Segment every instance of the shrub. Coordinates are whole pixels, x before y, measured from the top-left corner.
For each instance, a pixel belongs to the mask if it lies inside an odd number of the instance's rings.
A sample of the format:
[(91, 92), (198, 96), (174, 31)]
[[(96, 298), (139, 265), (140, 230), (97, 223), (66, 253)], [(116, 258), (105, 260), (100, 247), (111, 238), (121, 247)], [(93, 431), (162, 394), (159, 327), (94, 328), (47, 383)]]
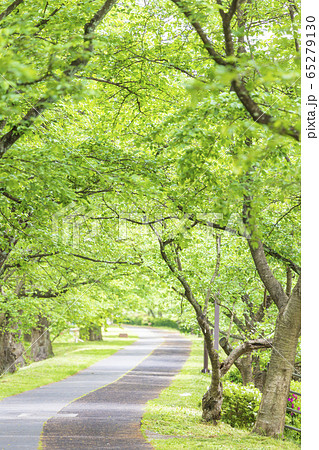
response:
[(168, 327), (176, 329), (180, 329), (179, 328), (178, 324), (174, 321), (170, 319), (166, 318), (149, 318), (149, 322), (152, 326), (157, 327)]
[(122, 322), (123, 324), (138, 325), (146, 326), (149, 325), (156, 327), (168, 327), (176, 329), (180, 329), (178, 323), (170, 319), (162, 317), (155, 318), (146, 316), (147, 317), (142, 317), (136, 316), (138, 317), (128, 317), (123, 319)]
[(239, 385), (243, 385), (241, 373), (240, 372), (235, 365), (233, 365), (223, 378), (224, 381), (227, 381), (235, 383)]
[(122, 319), (122, 323), (124, 324), (133, 325), (143, 325), (144, 323), (143, 319), (140, 317), (133, 317), (129, 318), (126, 318)]
[(247, 429), (252, 428), (256, 420), (258, 410), (262, 395), (259, 390), (252, 385), (244, 386), (225, 381), (223, 385), (224, 398), (222, 406), (222, 415), (221, 417), (223, 422), (227, 423), (233, 427)]

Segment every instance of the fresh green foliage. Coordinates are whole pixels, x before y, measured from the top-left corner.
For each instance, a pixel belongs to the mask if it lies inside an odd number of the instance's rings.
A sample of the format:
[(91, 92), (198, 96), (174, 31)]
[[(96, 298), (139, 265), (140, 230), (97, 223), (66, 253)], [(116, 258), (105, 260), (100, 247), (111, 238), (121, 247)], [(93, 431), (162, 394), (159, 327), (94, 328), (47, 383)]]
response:
[[(243, 196), (247, 190), (247, 172), (250, 177), (250, 190), (254, 198), (252, 215), (258, 219), (258, 229), (265, 242), (283, 256), (299, 261), (299, 147), (291, 138), (248, 120), (245, 109), (229, 85), (235, 76), (244, 76), (247, 88), (261, 104), (270, 105), (278, 127), (288, 121), (297, 126), (299, 57), (294, 52), (289, 14), (280, 14), (280, 24), (274, 19), (282, 9), (279, 1), (260, 5), (257, 13), (249, 3), (244, 9), (246, 23), (232, 29), (236, 50), (235, 65), (224, 66), (207, 59), (206, 51), (178, 8), (171, 2), (141, 4), (134, 2), (114, 5), (94, 32), (93, 54), (85, 49), (84, 27), (99, 10), (100, 5), (93, 5), (91, 1), (49, 4), (25, 2), (2, 20), (1, 37), (4, 51), (0, 67), (2, 75), (1, 117), (4, 137), (17, 125), (22, 136), (7, 148), (1, 162), (3, 184), (6, 188), (5, 195), (1, 195), (1, 248), (5, 253), (2, 310), (10, 313), (11, 325), (16, 323), (17, 311), (21, 311), (21, 330), (35, 323), (38, 309), (56, 323), (55, 311), (62, 325), (71, 322), (77, 308), (69, 308), (70, 298), (79, 297), (79, 287), (99, 284), (106, 293), (107, 303), (99, 291), (85, 297), (80, 308), (100, 320), (101, 312), (114, 318), (120, 307), (124, 287), (127, 310), (144, 309), (140, 286), (157, 277), (154, 288), (158, 290), (158, 278), (165, 279), (167, 298), (172, 281), (149, 239), (141, 236), (149, 226), (133, 225), (125, 219), (141, 221), (143, 215), (150, 220), (170, 216), (165, 234), (173, 237), (183, 251), (187, 272), (197, 293), (202, 296), (211, 274), (214, 256), (212, 241), (201, 224), (190, 230), (184, 214), (192, 214), (197, 220), (217, 218), (219, 225), (239, 228)], [(232, 307), (235, 296), (237, 314), (245, 312), (239, 297), (248, 290), (256, 309), (263, 294), (244, 240), (223, 238), (223, 268), (218, 284), (227, 307)], [(193, 14), (210, 27), (218, 52), (224, 53), (220, 17), (214, 1), (194, 6)], [(43, 100), (43, 107), (33, 123), (20, 123), (22, 116)], [(197, 326), (188, 307), (181, 302), (182, 318), (188, 328)], [(283, 281), (284, 265), (271, 257), (271, 265)], [(267, 331), (272, 332), (273, 317), (267, 317)], [(24, 278), (25, 288), (17, 295), (17, 285)], [(55, 296), (38, 298), (40, 290)], [(294, 29), (298, 29), (299, 14), (295, 13)], [(117, 260), (126, 261), (127, 265), (116, 265)], [(176, 317), (178, 307), (170, 305)], [(142, 268), (132, 265), (142, 260)], [(70, 66), (80, 71), (70, 73)]]
[[(174, 0), (139, 2), (91, 1), (45, 2), (37, 0), (20, 2), (8, 15), (4, 13), (8, 1), (1, 8), (0, 49), (0, 178), (0, 340), (13, 331), (16, 341), (36, 326), (39, 314), (48, 319), (53, 338), (71, 325), (86, 327), (90, 324), (103, 325), (109, 319), (117, 322), (136, 313), (156, 317), (153, 322), (166, 320), (177, 322), (181, 329), (199, 331), (193, 308), (185, 298), (185, 281), (202, 311), (207, 306), (208, 318), (213, 321), (215, 296), (217, 292), (221, 308), (220, 330), (234, 348), (244, 339), (273, 338), (278, 309), (258, 272), (247, 243), (247, 237), (260, 238), (272, 276), (286, 291), (295, 286), (300, 272), (300, 55), (299, 48), (300, 2), (230, 2)], [(217, 259), (215, 243), (216, 233), (221, 234), (221, 261), (218, 276), (211, 282)], [(270, 350), (260, 356), (260, 368), (267, 366)], [(249, 202), (249, 225), (245, 212), (248, 198)]]
[(242, 384), (242, 378), (239, 370), (233, 365), (223, 378), (224, 381), (226, 381), (237, 384), (238, 385)]
[(225, 382), (223, 385), (223, 393), (222, 420), (234, 427), (251, 429), (255, 422), (261, 399), (261, 392), (252, 385), (244, 386), (229, 382)]

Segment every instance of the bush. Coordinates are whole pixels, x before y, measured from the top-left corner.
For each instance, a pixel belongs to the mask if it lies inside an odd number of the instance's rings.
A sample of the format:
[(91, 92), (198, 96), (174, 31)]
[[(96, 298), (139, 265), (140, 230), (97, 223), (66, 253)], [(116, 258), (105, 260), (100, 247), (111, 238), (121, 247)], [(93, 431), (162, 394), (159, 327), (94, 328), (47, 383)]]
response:
[(241, 373), (240, 372), (235, 365), (233, 365), (223, 378), (224, 381), (227, 381), (235, 383), (239, 385), (243, 385)]
[(170, 319), (161, 317), (156, 318), (152, 317), (141, 317), (137, 316), (137, 317), (124, 318), (122, 321), (123, 324), (138, 325), (146, 326), (150, 325), (156, 327), (168, 327), (176, 329), (179, 329), (179, 324), (174, 321)]
[(152, 326), (157, 327), (168, 327), (176, 329), (179, 329), (179, 325), (174, 321), (170, 319), (166, 318), (149, 318), (149, 322)]
[(145, 324), (142, 318), (140, 317), (132, 317), (130, 318), (126, 318), (122, 319), (122, 323), (124, 324), (133, 325), (143, 325)]
[(244, 386), (229, 382), (225, 382), (223, 385), (224, 398), (222, 406), (222, 413), (221, 418), (223, 422), (227, 423), (233, 427), (247, 429), (252, 428), (256, 420), (258, 410), (262, 395), (259, 390), (252, 385)]

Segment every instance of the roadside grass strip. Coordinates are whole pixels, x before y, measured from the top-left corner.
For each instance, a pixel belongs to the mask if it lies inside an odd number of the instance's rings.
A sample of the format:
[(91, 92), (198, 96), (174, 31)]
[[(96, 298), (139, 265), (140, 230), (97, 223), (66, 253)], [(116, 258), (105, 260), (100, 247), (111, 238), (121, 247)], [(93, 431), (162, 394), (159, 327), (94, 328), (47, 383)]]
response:
[(103, 334), (103, 341), (88, 341), (75, 343), (73, 337), (66, 335), (62, 336), (53, 343), (53, 348), (54, 356), (43, 361), (35, 362), (21, 368), (16, 372), (12, 374), (9, 373), (0, 378), (0, 400), (13, 395), (17, 394), (64, 379), (72, 375), (113, 354), (126, 346), (131, 344), (137, 340), (137, 336), (128, 336), (128, 338), (119, 338), (118, 336), (123, 330), (119, 328), (109, 328), (107, 332)]
[(155, 449), (163, 450), (168, 449), (232, 449), (287, 449), (291, 450), (300, 448), (300, 446), (291, 441), (283, 441), (260, 436), (252, 435), (250, 431), (234, 428), (220, 421), (216, 427), (201, 420), (201, 400), (210, 382), (210, 375), (201, 373), (203, 361), (203, 344), (201, 339), (192, 338), (193, 343), (191, 354), (180, 373), (175, 378), (171, 386), (164, 390), (157, 399), (152, 400), (147, 403), (146, 410), (142, 420), (142, 431), (144, 435), (151, 443)]

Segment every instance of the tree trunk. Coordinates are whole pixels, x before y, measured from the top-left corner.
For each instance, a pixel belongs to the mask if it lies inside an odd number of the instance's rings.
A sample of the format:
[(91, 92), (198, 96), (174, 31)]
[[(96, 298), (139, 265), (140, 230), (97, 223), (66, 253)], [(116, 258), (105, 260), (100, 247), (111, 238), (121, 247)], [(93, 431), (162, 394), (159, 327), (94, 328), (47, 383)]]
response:
[(254, 356), (253, 359), (254, 366), (253, 369), (253, 374), (254, 384), (256, 388), (260, 390), (261, 393), (265, 392), (264, 391), (265, 381), (266, 383), (267, 370), (261, 370), (260, 367), (260, 360), (259, 356)]
[[(237, 368), (240, 372), (242, 379), (243, 385), (245, 385), (250, 384), (254, 382), (253, 376), (252, 365), (252, 355), (253, 354), (249, 353), (237, 359), (234, 363)], [(220, 339), (219, 343), (227, 355), (229, 356), (233, 350), (233, 348), (226, 337), (224, 337)]]
[(209, 324), (206, 316), (201, 316), (197, 317), (197, 320), (203, 333), (205, 341), (209, 359), (211, 363), (212, 373), (211, 383), (208, 389), (202, 399), (202, 417), (206, 422), (213, 422), (214, 426), (221, 417), (221, 410), (223, 398), (223, 389), (221, 381), (219, 357), (218, 352), (214, 349), (212, 337)]
[(6, 330), (7, 324), (7, 319), (2, 315), (0, 322), (0, 374), (7, 372), (14, 373), (17, 369), (17, 368), (25, 365), (25, 362), (23, 356), (25, 350), (23, 345), (21, 342), (17, 342), (18, 333), (11, 332)]
[(81, 328), (80, 331), (80, 339), (84, 340), (95, 341), (99, 341), (103, 340), (102, 337), (102, 333), (101, 326), (93, 325), (89, 326), (91, 327)]
[(203, 315), (197, 315), (197, 320), (202, 331), (207, 350), (209, 360), (210, 360), (212, 371), (211, 383), (208, 389), (202, 399), (202, 419), (208, 422), (213, 422), (214, 426), (221, 417), (221, 410), (223, 398), (223, 388), (220, 379), (221, 379), (219, 358), (218, 352), (214, 349), (210, 326), (207, 317)]
[(301, 326), (301, 304), (300, 277), (286, 306), (287, 307), (280, 311), (277, 320), (272, 352), (263, 395), (256, 422), (253, 432), (264, 435), (276, 437), (280, 437), (283, 435), (287, 403), (290, 386), (291, 377), (294, 370), (294, 364), (296, 352)]
[[(23, 344), (19, 340), (21, 336), (21, 333), (18, 329), (18, 324), (12, 324), (9, 313), (5, 312), (0, 314), (0, 374), (7, 372), (15, 372), (19, 366), (24, 366), (25, 363), (23, 355), (25, 351)], [(7, 252), (0, 251), (0, 269), (4, 264), (11, 250)], [(18, 282), (14, 293), (18, 295), (24, 284), (24, 276)], [(0, 295), (3, 295), (2, 287), (0, 285)], [(16, 241), (12, 242), (15, 246)], [(6, 275), (9, 279), (10, 274)], [(6, 277), (3, 278), (5, 281)]]
[[(162, 240), (159, 234), (153, 225), (149, 225), (157, 237), (160, 245), (160, 252), (163, 259), (166, 263), (170, 270), (176, 277), (184, 288), (183, 295), (193, 307), (196, 314), (197, 321), (203, 334), (212, 368), (212, 379), (210, 387), (204, 395), (202, 401), (202, 416), (204, 420), (216, 424), (221, 416), (221, 407), (223, 398), (222, 385), (220, 381), (220, 368), (218, 351), (214, 350), (210, 327), (207, 315), (207, 311), (211, 292), (211, 286), (218, 273), (219, 263), (219, 257), (217, 257), (215, 271), (210, 283), (206, 294), (204, 311), (194, 296), (190, 286), (184, 276), (181, 261), (179, 257), (179, 247), (172, 245), (171, 247), (174, 252), (176, 266), (174, 266), (165, 250), (166, 244)], [(217, 246), (217, 254), (220, 254), (220, 239), (216, 236)]]
[(221, 410), (223, 399), (223, 392), (222, 383), (219, 381), (218, 383), (214, 383), (213, 376), (212, 374), (212, 380), (211, 384), (202, 399), (202, 417), (205, 421), (209, 422), (213, 422), (214, 425), (216, 425), (218, 420), (220, 420), (221, 416)]
[(238, 362), (239, 363), (237, 367), (240, 371), (242, 377), (243, 385), (253, 384), (254, 382), (253, 374), (252, 369), (252, 354), (250, 353), (245, 356), (241, 357)]
[(102, 341), (102, 333), (101, 326), (94, 326), (90, 327), (88, 331), (89, 331), (89, 341)]
[(39, 316), (37, 327), (32, 329), (31, 347), (31, 351), (32, 357), (34, 361), (38, 361), (46, 359), (52, 356), (54, 356), (52, 348), (52, 344), (50, 339), (49, 324), (48, 319), (45, 317)]

